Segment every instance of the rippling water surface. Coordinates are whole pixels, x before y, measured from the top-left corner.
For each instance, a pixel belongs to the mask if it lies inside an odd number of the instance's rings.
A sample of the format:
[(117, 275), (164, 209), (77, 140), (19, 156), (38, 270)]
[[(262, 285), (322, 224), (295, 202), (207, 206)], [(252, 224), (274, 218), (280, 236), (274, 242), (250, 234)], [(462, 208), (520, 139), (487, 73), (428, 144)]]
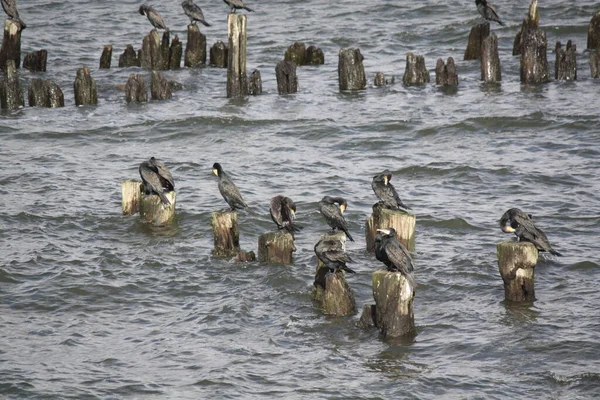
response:
[[(513, 39), (527, 10), (526, 1), (496, 0), (506, 27), (492, 26), (498, 36), (503, 73), (502, 85), (489, 87), (479, 82), (479, 62), (461, 61), (470, 27), (480, 20), (472, 1), (248, 1), (256, 11), (248, 16), (248, 67), (262, 72), (264, 95), (231, 101), (225, 97), (225, 70), (210, 68), (166, 72), (167, 76), (184, 84), (171, 101), (126, 106), (123, 93), (116, 89), (134, 69), (96, 70), (103, 44), (114, 44), (113, 66), (127, 43), (138, 47), (150, 26), (133, 1), (19, 1), (20, 13), (28, 25), (22, 40), (23, 53), (42, 48), (49, 50), (47, 74), (20, 73), (23, 87), (35, 76), (54, 78), (64, 90), (66, 107), (55, 110), (30, 108), (0, 114), (0, 240), (0, 394), (3, 399), (56, 399), (343, 398), (370, 399), (409, 398), (592, 398), (600, 393), (600, 312), (598, 241), (600, 234), (600, 113), (598, 107), (600, 81), (590, 79), (586, 42), (588, 22), (599, 6), (593, 1), (540, 1), (540, 15), (551, 50), (557, 40), (572, 40), (578, 47), (579, 80), (528, 87), (519, 84), (519, 59), (511, 55)], [(390, 341), (354, 327), (359, 315), (342, 318), (324, 317), (311, 299), (315, 258), (311, 247), (327, 227), (315, 208), (322, 195), (343, 195), (349, 202), (347, 218), (357, 242), (347, 245), (358, 274), (348, 278), (359, 307), (372, 301), (370, 275), (382, 265), (364, 250), (364, 226), (375, 198), (370, 187), (371, 176), (385, 168), (391, 169), (403, 199), (417, 213), (415, 321), (418, 333), (412, 341)], [(255, 249), (259, 234), (273, 228), (267, 212), (270, 197), (283, 193), (296, 200), (301, 225), (293, 266), (237, 264), (211, 258), (210, 212), (225, 207), (210, 168), (217, 160), (233, 176), (251, 208), (240, 216), (242, 248)], [(521, 306), (505, 303), (496, 260), (495, 243), (506, 239), (496, 224), (504, 210), (516, 206), (533, 213), (562, 257), (542, 256), (536, 270), (536, 303)], [(457, 59), (460, 86), (447, 92), (431, 85), (411, 89), (398, 84), (357, 93), (339, 93), (337, 85), (337, 53), (340, 47), (360, 47), (370, 83), (377, 70), (401, 80), (407, 51), (423, 54), (431, 70), (439, 57)], [(165, 161), (175, 176), (178, 192), (176, 222), (167, 228), (152, 228), (135, 217), (120, 216), (120, 181), (138, 176), (137, 165), (152, 155)], [(273, 68), (296, 39), (324, 48), (326, 64), (298, 69), (300, 93), (289, 96), (278, 96)], [(99, 106), (75, 108), (72, 85), (77, 67), (89, 65), (99, 91)], [(212, 27), (203, 28), (209, 44), (226, 39), (226, 6), (218, 0), (198, 1)], [(153, 3), (173, 30), (185, 40), (186, 19), (178, 1)], [(553, 71), (554, 53), (547, 54)]]

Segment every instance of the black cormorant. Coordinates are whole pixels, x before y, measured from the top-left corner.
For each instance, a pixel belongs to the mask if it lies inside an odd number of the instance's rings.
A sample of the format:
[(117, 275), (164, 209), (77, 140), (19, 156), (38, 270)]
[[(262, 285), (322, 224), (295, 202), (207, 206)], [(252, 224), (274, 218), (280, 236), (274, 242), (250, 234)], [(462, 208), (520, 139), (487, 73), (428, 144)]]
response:
[(141, 15), (145, 15), (153, 26), (158, 29), (163, 29), (167, 31), (170, 30), (166, 26), (162, 18), (158, 12), (152, 7), (148, 5), (141, 5), (139, 8), (139, 12)]
[(325, 290), (325, 277), (328, 272), (334, 273), (340, 270), (343, 270), (349, 273), (355, 273), (355, 271), (348, 267), (346, 263), (352, 262), (352, 259), (345, 253), (342, 242), (337, 239), (327, 238), (329, 239), (322, 239), (314, 246), (314, 250), (317, 257), (325, 266), (320, 268), (317, 272), (314, 284), (316, 286), (320, 286)]
[(404, 204), (403, 204), (395, 188), (390, 182), (393, 174), (387, 169), (381, 173), (374, 176), (372, 182), (372, 188), (376, 195), (381, 200), (381, 204), (386, 208), (391, 209), (411, 209)]
[(7, 16), (14, 20), (18, 21), (21, 25), (21, 29), (25, 29), (26, 28), (26, 24), (20, 19), (19, 13), (17, 9), (16, 0), (1, 0), (2, 7)]
[(494, 21), (498, 23), (502, 26), (506, 25), (500, 20), (496, 10), (495, 6), (486, 0), (475, 0), (475, 3), (479, 12), (485, 20)]
[(344, 232), (350, 241), (354, 241), (348, 230), (347, 223), (342, 213), (347, 209), (347, 204), (346, 200), (340, 197), (335, 197), (325, 196), (319, 203), (319, 210), (323, 215), (330, 226), (335, 230), (339, 229)]
[(416, 284), (413, 274), (414, 267), (412, 258), (406, 248), (398, 240), (396, 236), (396, 231), (392, 228), (386, 229), (378, 229), (375, 240), (375, 254), (377, 259), (385, 264), (388, 271), (397, 272), (401, 272), (408, 280), (412, 288), (415, 288)]
[(171, 174), (164, 164), (158, 161), (153, 157), (148, 161), (142, 162), (139, 167), (139, 172), (143, 182), (145, 195), (155, 194), (159, 196), (163, 204), (167, 205), (171, 204), (169, 200), (164, 193), (174, 190), (174, 182)]
[(234, 13), (236, 9), (244, 9), (250, 12), (253, 12), (253, 10), (246, 6), (244, 4), (242, 0), (224, 0), (225, 3), (230, 7), (230, 11)]
[(199, 21), (206, 26), (210, 26), (210, 24), (206, 22), (201, 8), (194, 3), (193, 0), (184, 0), (181, 4), (183, 9), (185, 13), (190, 19), (191, 24), (195, 23), (195, 21)]
[(554, 250), (550, 244), (546, 235), (543, 231), (535, 226), (531, 215), (524, 212), (517, 208), (512, 208), (505, 212), (500, 219), (500, 227), (503, 232), (508, 233), (513, 233), (518, 237), (519, 241), (524, 241), (533, 243), (536, 248), (540, 251), (545, 251), (557, 256), (563, 255)]
[(213, 166), (213, 172), (219, 179), (218, 187), (221, 194), (225, 200), (231, 208), (231, 212), (237, 209), (242, 209), (247, 208), (247, 204), (243, 200), (241, 194), (239, 190), (233, 182), (225, 172), (219, 163), (215, 163)]
[(271, 199), (270, 204), (270, 214), (272, 219), (276, 224), (279, 229), (286, 229), (294, 238), (294, 232), (301, 230), (298, 226), (294, 224), (296, 208), (295, 203), (288, 197), (282, 195), (278, 195)]

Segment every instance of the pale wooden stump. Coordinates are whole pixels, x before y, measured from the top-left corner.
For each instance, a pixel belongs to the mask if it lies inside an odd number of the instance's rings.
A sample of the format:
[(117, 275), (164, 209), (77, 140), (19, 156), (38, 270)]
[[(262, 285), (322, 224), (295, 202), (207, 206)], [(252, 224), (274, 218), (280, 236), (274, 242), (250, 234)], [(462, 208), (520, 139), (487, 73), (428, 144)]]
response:
[(292, 236), (287, 230), (279, 230), (274, 232), (268, 232), (261, 235), (258, 240), (258, 261), (264, 263), (287, 264), (292, 264), (292, 255), (296, 250)]
[(139, 211), (139, 207), (141, 196), (143, 190), (143, 186), (142, 182), (134, 180), (127, 180), (122, 182), (122, 215), (131, 215), (136, 213)]
[(170, 201), (171, 205), (164, 205), (158, 195), (154, 194), (147, 195), (141, 193), (139, 208), (140, 215), (148, 222), (152, 223), (154, 225), (164, 225), (171, 221), (174, 217), (175, 213), (176, 195), (175, 191), (165, 192), (166, 197)]
[(240, 252), (239, 241), (239, 230), (237, 222), (237, 213), (234, 211), (216, 211), (211, 214), (211, 227), (212, 227), (214, 243), (213, 256), (218, 257), (231, 257), (235, 256)]
[(375, 252), (375, 237), (378, 229), (395, 228), (398, 240), (410, 251), (414, 251), (415, 247), (415, 237), (416, 215), (397, 210), (393, 210), (382, 208), (375, 204), (373, 207), (373, 212), (366, 223), (365, 231), (366, 237), (367, 251), (371, 252)]
[(9, 60), (14, 60), (15, 69), (20, 69), (21, 59), (21, 24), (18, 22), (11, 19), (5, 19), (4, 30), (2, 45), (0, 52), (0, 70), (6, 70), (6, 65)]
[(247, 17), (243, 14), (236, 14), (230, 13), (228, 16), (228, 33), (229, 45), (228, 49), (227, 94), (227, 98), (234, 98), (243, 97), (248, 94), (248, 88), (246, 70), (246, 57), (247, 31), (246, 27)]
[(392, 272), (385, 270), (379, 270), (372, 273), (373, 295), (375, 302), (375, 317), (376, 325), (384, 337), (398, 337), (414, 332), (414, 319), (413, 302), (415, 293), (409, 282), (403, 274), (399, 272)]
[(487, 83), (496, 83), (501, 81), (501, 72), (500, 61), (498, 51), (497, 37), (495, 33), (493, 33), (483, 40), (481, 51), (481, 80)]
[(518, 302), (530, 302), (535, 300), (534, 283), (534, 269), (538, 260), (538, 251), (532, 243), (526, 242), (506, 241), (497, 244), (497, 252), (499, 271), (504, 283), (505, 295), (506, 300)]

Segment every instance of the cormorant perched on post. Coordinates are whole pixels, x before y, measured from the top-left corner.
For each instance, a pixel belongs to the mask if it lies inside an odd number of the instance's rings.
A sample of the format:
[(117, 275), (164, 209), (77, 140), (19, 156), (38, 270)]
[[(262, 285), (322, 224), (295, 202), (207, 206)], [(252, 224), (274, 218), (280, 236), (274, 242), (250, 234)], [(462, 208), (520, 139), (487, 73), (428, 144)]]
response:
[(396, 236), (396, 231), (392, 228), (386, 229), (378, 229), (375, 240), (375, 251), (376, 259), (382, 262), (386, 265), (388, 271), (395, 272), (401, 272), (407, 279), (413, 289), (416, 287), (416, 283), (413, 274), (414, 269), (412, 257), (406, 248), (398, 240)]
[(325, 266), (320, 268), (317, 272), (315, 279), (314, 285), (322, 287), (325, 291), (325, 277), (328, 272), (334, 273), (340, 270), (343, 270), (349, 273), (355, 273), (355, 271), (345, 265), (353, 260), (345, 253), (342, 242), (339, 239), (327, 238), (329, 239), (322, 239), (314, 246), (314, 250), (317, 257)]
[(404, 204), (403, 204), (394, 186), (390, 183), (392, 176), (392, 172), (386, 169), (381, 173), (374, 176), (372, 182), (372, 188), (377, 197), (380, 199), (384, 208), (393, 209), (411, 209)]
[(533, 243), (536, 248), (540, 251), (545, 251), (557, 256), (562, 256), (562, 254), (554, 250), (550, 244), (546, 235), (543, 231), (535, 226), (531, 214), (527, 214), (517, 208), (512, 208), (504, 213), (500, 220), (500, 227), (503, 232), (508, 233), (513, 233), (518, 237), (519, 241), (524, 241)]
[(181, 4), (183, 9), (185, 13), (190, 19), (190, 24), (194, 24), (197, 20), (206, 26), (210, 26), (210, 24), (206, 22), (201, 8), (194, 3), (193, 0), (184, 0)]
[(173, 178), (170, 172), (163, 163), (161, 163), (153, 157), (148, 161), (142, 162), (139, 167), (139, 172), (143, 182), (145, 195), (155, 194), (159, 196), (163, 204), (167, 205), (171, 204), (169, 200), (164, 193), (174, 190), (174, 183)]
[(494, 21), (498, 23), (502, 26), (506, 26), (500, 19), (496, 11), (495, 6), (486, 0), (475, 0), (475, 3), (479, 12), (485, 20)]
[(296, 208), (295, 203), (288, 197), (282, 195), (278, 195), (271, 199), (270, 204), (270, 214), (272, 219), (276, 224), (279, 229), (286, 229), (294, 238), (294, 232), (301, 230), (298, 226), (294, 224)]
[(141, 15), (145, 15), (153, 26), (158, 29), (164, 29), (165, 31), (169, 31), (159, 13), (152, 7), (148, 5), (141, 5), (139, 8), (139, 12)]
[(236, 13), (235, 12), (236, 9), (244, 9), (250, 12), (253, 12), (253, 10), (246, 6), (245, 5), (242, 0), (224, 0), (224, 1), (230, 8), (230, 12)]
[(16, 0), (1, 0), (1, 4), (4, 11), (7, 15), (10, 18), (19, 22), (21, 26), (21, 30), (25, 29), (26, 28), (26, 24), (21, 20), (17, 9)]
[(247, 208), (247, 204), (243, 200), (241, 194), (239, 190), (227, 174), (223, 170), (219, 163), (215, 163), (213, 166), (213, 172), (219, 179), (218, 187), (221, 194), (225, 200), (231, 208), (231, 212), (237, 209), (243, 209)]
[(346, 235), (350, 241), (354, 241), (354, 240), (348, 231), (347, 223), (342, 213), (347, 209), (347, 201), (341, 197), (335, 197), (325, 196), (319, 203), (319, 211), (322, 213), (326, 220), (333, 230), (342, 230)]

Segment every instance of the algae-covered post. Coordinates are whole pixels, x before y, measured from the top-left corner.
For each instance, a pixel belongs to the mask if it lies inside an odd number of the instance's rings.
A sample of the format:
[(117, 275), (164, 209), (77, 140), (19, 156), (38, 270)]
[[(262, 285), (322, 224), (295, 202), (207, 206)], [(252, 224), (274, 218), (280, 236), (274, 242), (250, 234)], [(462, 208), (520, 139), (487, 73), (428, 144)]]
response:
[(555, 61), (555, 79), (560, 80), (577, 80), (576, 48), (576, 46), (569, 40), (565, 48), (563, 49), (560, 41), (556, 42), (555, 54), (556, 58)]
[(587, 49), (592, 50), (596, 50), (600, 49), (600, 10), (594, 14), (591, 20), (588, 28)]
[(497, 244), (497, 254), (499, 270), (501, 276), (504, 283), (505, 299), (517, 302), (530, 302), (535, 300), (534, 283), (534, 269), (538, 260), (538, 251), (532, 243), (526, 242), (505, 241)]
[(496, 83), (501, 81), (501, 72), (500, 61), (498, 53), (498, 45), (496, 33), (493, 33), (483, 40), (481, 52), (481, 79), (486, 83)]
[(377, 202), (373, 207), (373, 212), (366, 222), (365, 230), (367, 251), (371, 252), (375, 252), (375, 237), (378, 229), (394, 228), (396, 232), (396, 236), (401, 243), (410, 251), (414, 251), (415, 245), (415, 238), (416, 216), (400, 210), (394, 210), (383, 208)]
[(296, 73), (296, 64), (292, 61), (280, 61), (276, 66), (275, 70), (277, 82), (278, 92), (280, 94), (285, 94), (296, 93), (298, 89), (298, 79)]
[(126, 46), (124, 52), (120, 55), (119, 60), (118, 67), (122, 68), (127, 67), (140, 67), (141, 65), (139, 54), (140, 54), (136, 52), (131, 44)]
[(31, 79), (28, 91), (28, 98), (29, 106), (34, 107), (45, 107), (52, 108), (64, 106), (64, 96), (62, 91), (54, 81), (46, 81), (42, 79)]
[(6, 63), (4, 73), (4, 79), (0, 83), (0, 105), (2, 109), (14, 110), (24, 106), (24, 101), (23, 94), (20, 87), (18, 74), (15, 60), (7, 60)]
[(46, 72), (47, 54), (46, 50), (42, 49), (42, 50), (30, 52), (24, 57), (23, 64), (23, 68), (28, 70), (32, 72)]
[(404, 85), (419, 85), (430, 82), (429, 72), (426, 68), (424, 58), (423, 56), (415, 56), (412, 52), (408, 52), (406, 58), (406, 68), (402, 80)]
[(87, 67), (84, 67), (77, 70), (77, 75), (74, 84), (74, 88), (75, 102), (76, 106), (92, 104), (97, 104), (97, 91), (96, 84), (94, 80), (91, 76)]
[(436, 64), (436, 85), (445, 86), (458, 86), (458, 78), (456, 70), (456, 66), (453, 57), (448, 57), (446, 64), (440, 57)]
[(248, 88), (246, 70), (246, 54), (247, 36), (246, 25), (247, 19), (246, 15), (240, 14), (230, 14), (228, 16), (228, 37), (229, 41), (228, 56), (227, 87), (227, 98), (233, 98), (242, 97), (248, 95)]
[(143, 76), (138, 74), (130, 74), (127, 82), (125, 87), (126, 97), (126, 102), (128, 103), (135, 102), (139, 103), (148, 101), (148, 97), (147, 93), (145, 80)]
[(176, 191), (170, 191), (164, 193), (170, 204), (164, 204), (159, 196), (155, 194), (148, 195), (141, 193), (140, 197), (139, 210), (140, 214), (146, 221), (151, 223), (154, 225), (164, 225), (171, 221), (174, 217), (175, 213), (176, 195)]
[(320, 65), (324, 64), (324, 54), (322, 49), (318, 48), (313, 45), (310, 45), (306, 50), (306, 64), (309, 65)]
[(10, 19), (6, 19), (4, 26), (4, 32), (2, 44), (0, 51), (0, 70), (6, 70), (6, 65), (9, 60), (14, 60), (14, 64), (16, 69), (20, 68), (20, 64), (21, 60), (20, 56), (21, 50), (21, 24), (17, 21)]
[(549, 71), (547, 59), (547, 43), (545, 31), (539, 29), (534, 30), (528, 30), (523, 32), (520, 60), (520, 74), (521, 82), (527, 84), (535, 84), (544, 83), (549, 81)]
[(187, 42), (185, 51), (184, 64), (185, 67), (194, 68), (205, 65), (206, 61), (206, 36), (200, 32), (198, 25), (194, 24), (187, 25)]
[(131, 215), (136, 213), (139, 211), (139, 207), (143, 186), (142, 182), (135, 180), (127, 180), (122, 182), (122, 215)]
[(161, 100), (170, 99), (172, 96), (171, 85), (164, 77), (160, 72), (156, 71), (152, 71), (151, 76), (151, 98), (154, 100)]
[(464, 55), (464, 60), (475, 60), (481, 58), (481, 47), (484, 40), (486, 38), (490, 35), (490, 24), (486, 22), (484, 23), (473, 26), (471, 30), (469, 35), (468, 42)]
[(278, 230), (279, 231), (265, 233), (259, 236), (258, 243), (258, 258), (259, 262), (273, 264), (292, 264), (292, 255), (296, 250), (294, 243), (294, 239), (290, 233), (284, 229)]
[(214, 242), (213, 256), (218, 257), (232, 257), (237, 255), (240, 250), (239, 241), (239, 230), (237, 220), (237, 211), (216, 211), (211, 214), (211, 224)]
[(112, 45), (105, 45), (103, 49), (103, 51), (100, 58), (99, 67), (101, 69), (109, 69), (111, 65), (112, 53), (113, 49)]
[(523, 20), (520, 31), (516, 34), (515, 39), (513, 45), (513, 55), (520, 55), (522, 52), (524, 33), (530, 30), (537, 30), (539, 27), (539, 13), (537, 8), (538, 0), (532, 0), (529, 7), (527, 17)]
[(248, 93), (251, 95), (260, 95), (262, 92), (262, 81), (260, 71), (257, 69), (255, 69), (250, 76), (248, 84)]
[(366, 87), (366, 76), (363, 64), (364, 57), (362, 55), (359, 49), (340, 49), (339, 53), (338, 70), (339, 86), (340, 90), (364, 90)]
[(393, 272), (385, 270), (377, 270), (372, 275), (373, 295), (375, 302), (375, 319), (376, 325), (384, 337), (399, 337), (413, 333), (415, 328), (414, 321), (414, 314), (413, 305), (415, 292), (415, 288), (411, 286), (409, 281), (401, 272)]
[(219, 40), (211, 47), (210, 52), (210, 58), (209, 62), (211, 66), (222, 68), (227, 68), (228, 54), (228, 47), (223, 42)]
[(181, 68), (181, 60), (183, 52), (182, 44), (176, 34), (170, 45), (168, 61), (169, 59), (169, 64), (166, 69), (176, 70)]
[(300, 42), (296, 42), (289, 46), (285, 53), (284, 57), (284, 61), (290, 61), (295, 63), (295, 65), (300, 66), (307, 64), (306, 55), (306, 47), (304, 43)]

